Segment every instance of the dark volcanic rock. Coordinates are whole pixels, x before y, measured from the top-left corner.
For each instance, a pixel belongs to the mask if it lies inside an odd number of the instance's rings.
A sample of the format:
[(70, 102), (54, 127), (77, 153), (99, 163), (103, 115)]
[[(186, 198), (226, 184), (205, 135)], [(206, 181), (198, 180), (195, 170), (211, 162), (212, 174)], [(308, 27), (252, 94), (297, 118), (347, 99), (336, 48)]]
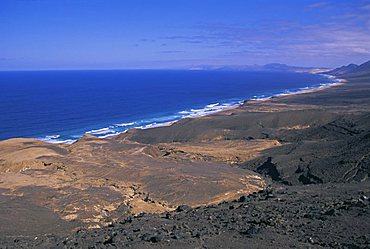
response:
[(266, 175), (270, 177), (274, 180), (277, 181), (281, 181), (280, 174), (277, 169), (275, 164), (273, 163), (272, 162), (272, 158), (270, 157), (268, 157), (267, 161), (262, 164), (261, 166), (257, 167), (256, 171), (261, 174)]
[(71, 248), (106, 248), (114, 246), (120, 248), (124, 247), (143, 248), (192, 248), (206, 245), (210, 248), (243, 248), (247, 245), (259, 248), (286, 248), (290, 247), (305, 248), (335, 247), (342, 248), (369, 248), (370, 212), (369, 202), (370, 190), (370, 182), (355, 183), (317, 184), (309, 187), (305, 186), (276, 186), (233, 202), (225, 202), (220, 204), (193, 209), (187, 209), (187, 212), (175, 212), (168, 213), (171, 219), (162, 214), (155, 215), (147, 214), (142, 217), (124, 217), (113, 226), (95, 230), (81, 230), (67, 237), (49, 236), (39, 236), (36, 241), (34, 237), (6, 238), (0, 239), (2, 247)]
[(239, 202), (246, 202), (250, 201), (250, 198), (246, 196), (244, 196), (244, 195), (240, 197), (238, 201)]
[(310, 171), (308, 171), (308, 172), (299, 176), (298, 180), (304, 184), (310, 184), (323, 183), (323, 180), (316, 176), (310, 173)]
[(186, 212), (192, 210), (192, 207), (191, 207), (187, 205), (181, 205), (177, 207), (176, 210), (177, 212), (181, 212), (185, 211)]

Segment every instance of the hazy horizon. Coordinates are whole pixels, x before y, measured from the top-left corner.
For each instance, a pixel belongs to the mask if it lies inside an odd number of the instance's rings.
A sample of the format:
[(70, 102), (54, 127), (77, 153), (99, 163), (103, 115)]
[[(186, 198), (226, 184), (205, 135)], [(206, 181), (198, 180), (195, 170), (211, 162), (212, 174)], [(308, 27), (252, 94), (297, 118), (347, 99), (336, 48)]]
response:
[(103, 69), (188, 69), (205, 65), (210, 66), (230, 66), (279, 63), (297, 66), (330, 68), (352, 63), (360, 64), (370, 59), (370, 0), (348, 1), (314, 1), (310, 0), (298, 1), (273, 1), (265, 0), (256, 2), (248, 1), (158, 1), (81, 1), (29, 1), (5, 0), (0, 2), (0, 70), (86, 70)]

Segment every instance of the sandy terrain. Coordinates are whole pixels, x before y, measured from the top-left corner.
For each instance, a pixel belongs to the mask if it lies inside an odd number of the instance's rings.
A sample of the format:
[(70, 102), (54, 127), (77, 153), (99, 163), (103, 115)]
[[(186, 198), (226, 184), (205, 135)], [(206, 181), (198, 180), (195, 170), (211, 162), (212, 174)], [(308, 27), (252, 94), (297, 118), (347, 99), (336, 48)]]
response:
[[(171, 145), (148, 145), (135, 142), (98, 139), (92, 136), (85, 136), (72, 145), (55, 145), (32, 139), (13, 139), (0, 142), (0, 187), (3, 191), (2, 195), (20, 198), (27, 205), (32, 204), (41, 208), (46, 208), (55, 213), (61, 220), (72, 221), (79, 226), (84, 223), (86, 227), (93, 228), (106, 225), (117, 219), (123, 212), (130, 214), (137, 214), (142, 212), (155, 213), (172, 210), (181, 204), (185, 203), (192, 206), (204, 205), (233, 199), (244, 194), (248, 194), (263, 188), (265, 184), (263, 179), (255, 173), (234, 167), (230, 167), (230, 164), (257, 157), (259, 152), (268, 147), (278, 146), (278, 142), (255, 141), (240, 143), (227, 142), (227, 146), (223, 141), (215, 143), (208, 150), (201, 153), (196, 152), (207, 144), (189, 145), (179, 145), (176, 149)], [(245, 152), (232, 155), (241, 147), (248, 148)], [(181, 150), (180, 156), (173, 156)], [(163, 146), (172, 146), (168, 150)], [(229, 150), (222, 150), (226, 145)]]
[[(111, 139), (100, 139), (90, 136), (85, 136), (72, 145), (53, 145), (34, 140), (16, 139), (0, 142), (0, 224), (5, 224), (11, 219), (15, 219), (14, 226), (0, 225), (1, 245), (13, 247), (95, 247), (176, 248), (244, 248), (246, 244), (256, 247), (280, 248), (285, 247), (310, 248), (334, 247), (341, 248), (368, 248), (370, 244), (369, 182), (370, 166), (370, 75), (346, 77), (347, 83), (318, 91), (274, 98), (264, 101), (248, 101), (239, 107), (205, 117), (181, 120), (169, 126), (143, 130), (132, 130)], [(34, 218), (29, 221), (29, 214)]]

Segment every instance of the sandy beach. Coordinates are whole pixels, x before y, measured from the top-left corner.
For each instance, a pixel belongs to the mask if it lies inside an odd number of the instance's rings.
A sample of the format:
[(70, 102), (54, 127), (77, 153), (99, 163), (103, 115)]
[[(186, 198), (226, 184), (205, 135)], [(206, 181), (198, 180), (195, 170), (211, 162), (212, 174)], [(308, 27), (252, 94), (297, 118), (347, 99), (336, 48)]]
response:
[[(325, 207), (333, 198), (342, 203), (349, 192), (355, 197), (358, 189), (362, 191), (360, 196), (369, 196), (367, 185), (369, 173), (369, 133), (370, 88), (368, 76), (348, 77), (339, 83), (293, 94), (283, 95), (267, 99), (245, 101), (242, 105), (201, 117), (183, 119), (169, 125), (147, 129), (133, 129), (112, 138), (100, 139), (87, 134), (72, 145), (47, 143), (32, 139), (12, 139), (0, 142), (0, 179), (1, 201), (0, 224), (6, 224), (12, 220), (13, 226), (0, 226), (1, 242), (7, 245), (16, 238), (19, 243), (34, 243), (36, 236), (38, 245), (58, 244), (62, 236), (75, 237), (74, 243), (92, 245), (99, 242), (90, 234), (95, 230), (102, 235), (122, 227), (128, 232), (142, 226), (144, 221), (153, 226), (161, 226), (160, 217), (169, 217), (171, 224), (198, 226), (192, 223), (206, 214), (228, 216), (237, 214), (249, 217), (252, 208), (263, 207), (261, 213), (287, 217), (300, 206), (292, 206), (296, 201)], [(307, 236), (294, 233), (294, 219), (289, 221), (284, 218), (279, 225), (254, 224), (256, 236), (244, 236), (238, 222), (223, 232), (217, 229), (221, 220), (204, 222), (204, 239), (211, 243), (216, 240), (221, 247), (220, 237), (232, 235), (235, 246), (248, 242), (253, 244), (261, 235), (276, 239), (283, 247), (305, 240)], [(363, 208), (355, 211), (361, 213), (361, 221), (354, 217), (354, 211), (340, 211), (342, 218), (341, 224), (329, 218), (328, 222), (345, 230), (338, 243), (347, 243), (355, 231), (350, 229), (353, 225), (366, 227), (370, 218), (367, 198)], [(138, 248), (146, 248), (146, 242), (153, 246), (153, 239), (142, 237), (145, 231), (152, 235), (151, 228), (144, 226), (138, 234), (115, 235), (121, 246), (131, 244)], [(180, 228), (176, 245), (183, 244), (185, 248), (199, 240), (187, 235), (189, 228)], [(172, 235), (160, 233), (158, 244), (159, 248), (171, 247)], [(309, 199), (311, 195), (321, 196), (321, 202), (313, 203)], [(75, 232), (81, 228), (89, 239), (84, 240)], [(269, 210), (277, 206), (291, 210), (276, 212)], [(319, 221), (311, 218), (308, 227), (316, 227)], [(43, 238), (47, 234), (59, 234), (52, 240)], [(232, 204), (240, 198), (249, 198), (252, 204), (243, 201)], [(133, 226), (122, 221), (129, 217), (134, 220)], [(286, 200), (284, 204), (275, 201), (277, 197)], [(328, 229), (329, 235), (335, 237), (336, 231)], [(276, 232), (289, 230), (285, 236)], [(29, 216), (35, 217), (33, 222), (27, 221)], [(297, 219), (304, 214), (297, 211)], [(306, 188), (317, 183), (319, 187)], [(260, 219), (266, 219), (265, 215), (259, 214)], [(263, 240), (267, 247), (270, 240)], [(306, 210), (307, 215), (311, 217), (311, 211)], [(236, 211), (225, 212), (236, 207)], [(316, 233), (310, 236), (322, 237)], [(232, 224), (229, 216), (227, 224)], [(134, 240), (129, 242), (128, 236)]]

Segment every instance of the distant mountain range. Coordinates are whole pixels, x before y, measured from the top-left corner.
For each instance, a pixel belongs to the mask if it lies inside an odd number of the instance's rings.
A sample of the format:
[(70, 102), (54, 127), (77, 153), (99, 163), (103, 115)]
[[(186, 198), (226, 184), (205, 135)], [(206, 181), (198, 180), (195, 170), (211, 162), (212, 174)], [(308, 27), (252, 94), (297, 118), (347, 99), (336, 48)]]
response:
[(342, 76), (347, 75), (349, 76), (354, 75), (370, 75), (370, 61), (368, 61), (360, 65), (352, 64), (346, 65), (348, 66), (343, 66), (327, 72), (325, 73), (337, 76)]
[(278, 63), (269, 63), (271, 64), (261, 65), (241, 65), (221, 66), (217, 66), (203, 65), (191, 68), (191, 70), (212, 70), (233, 71), (286, 71), (303, 72), (322, 71), (326, 71), (330, 69), (326, 68), (304, 67), (296, 66), (292, 66), (284, 64)]
[(333, 69), (318, 67), (308, 67), (292, 66), (284, 64), (278, 63), (272, 63), (264, 65), (242, 65), (220, 66), (203, 65), (195, 67), (189, 69), (194, 70), (210, 70), (233, 71), (282, 71), (299, 72), (322, 73), (338, 76), (349, 75), (361, 75), (370, 74), (370, 60), (360, 65), (355, 64), (351, 64), (337, 68)]

